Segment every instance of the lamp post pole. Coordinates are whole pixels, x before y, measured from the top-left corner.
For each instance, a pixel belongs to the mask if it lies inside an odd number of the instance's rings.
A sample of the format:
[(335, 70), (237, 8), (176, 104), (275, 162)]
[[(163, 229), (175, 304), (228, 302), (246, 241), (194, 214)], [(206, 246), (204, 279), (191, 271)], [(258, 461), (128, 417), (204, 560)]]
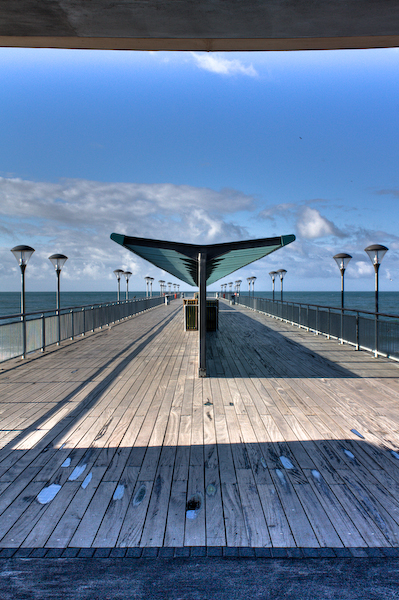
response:
[(375, 352), (374, 354), (377, 359), (378, 356), (378, 323), (379, 301), (379, 268), (382, 260), (388, 250), (388, 248), (382, 245), (375, 244), (369, 246), (365, 248), (366, 253), (367, 253), (374, 267), (375, 275)]
[(258, 277), (254, 276), (251, 278), (252, 282), (252, 295), (254, 299), (254, 289), (255, 281), (257, 278)]
[(283, 302), (283, 279), (285, 275), (288, 272), (284, 269), (278, 269), (276, 273), (278, 274), (280, 278), (281, 288), (281, 302)]
[(146, 298), (150, 297), (149, 296), (149, 285), (151, 278), (152, 277), (147, 276), (144, 278), (146, 282)]
[(341, 276), (341, 344), (343, 344), (343, 335), (344, 313), (344, 277), (345, 271), (352, 257), (351, 255), (344, 253), (339, 253), (333, 257), (337, 264), (340, 270)]
[(272, 299), (274, 303), (275, 297), (275, 278), (277, 274), (277, 272), (276, 271), (272, 271), (268, 273), (271, 277), (272, 281)]
[(57, 345), (59, 345), (61, 340), (61, 329), (60, 306), (60, 278), (61, 270), (67, 259), (67, 256), (60, 254), (52, 254), (49, 258), (54, 267), (56, 271), (57, 279), (56, 307), (56, 314), (58, 318), (58, 340)]
[(20, 267), (21, 275), (21, 310), (22, 332), (23, 343), (22, 354), (22, 359), (26, 358), (26, 322), (25, 311), (26, 313), (25, 304), (25, 272), (27, 264), (30, 258), (35, 250), (28, 246), (20, 245), (22, 246), (17, 246), (11, 249), (11, 251), (15, 257)]
[(120, 301), (120, 283), (121, 275), (125, 272), (121, 269), (117, 269), (113, 271), (117, 279), (117, 303), (121, 302)]
[(129, 299), (129, 280), (132, 274), (133, 273), (129, 271), (125, 271), (124, 274), (126, 281), (126, 301), (130, 300)]

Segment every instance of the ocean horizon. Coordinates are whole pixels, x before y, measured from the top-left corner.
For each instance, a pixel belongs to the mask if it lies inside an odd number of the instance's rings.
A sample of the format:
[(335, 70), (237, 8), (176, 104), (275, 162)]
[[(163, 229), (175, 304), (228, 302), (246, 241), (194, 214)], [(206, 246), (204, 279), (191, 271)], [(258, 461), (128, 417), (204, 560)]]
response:
[[(66, 291), (61, 293), (61, 308), (68, 308), (98, 304), (116, 302), (117, 298), (116, 292), (72, 292)], [(335, 307), (340, 307), (341, 297), (340, 292), (321, 292), (317, 291), (309, 292), (286, 291), (283, 297), (284, 301)], [(55, 310), (56, 297), (55, 292), (26, 292), (26, 313)], [(345, 292), (345, 307), (356, 310), (374, 312), (375, 292), (351, 292)], [(0, 316), (6, 316), (20, 313), (20, 292), (0, 292)], [(379, 293), (379, 312), (394, 315), (399, 315), (399, 292), (384, 292)], [(130, 291), (129, 299), (145, 298), (145, 291)], [(272, 291), (255, 291), (255, 297), (272, 298)], [(194, 291), (181, 291), (189, 297), (193, 296)], [(275, 296), (276, 301), (280, 299), (280, 291), (276, 291)], [(241, 296), (248, 296), (248, 291), (242, 291)], [(124, 291), (121, 295), (121, 300), (126, 300)], [(160, 292), (153, 292), (153, 296), (158, 296)], [(214, 295), (214, 291), (209, 294)], [(226, 292), (226, 297), (230, 294)]]

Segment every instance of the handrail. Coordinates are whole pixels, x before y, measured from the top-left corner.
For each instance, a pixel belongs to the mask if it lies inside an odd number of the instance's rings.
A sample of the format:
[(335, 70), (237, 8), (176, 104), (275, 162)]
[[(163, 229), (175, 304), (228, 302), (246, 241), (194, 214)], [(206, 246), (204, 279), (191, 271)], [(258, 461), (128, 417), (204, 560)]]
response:
[(66, 307), (59, 310), (50, 309), (0, 317), (0, 362), (19, 356), (25, 358), (27, 353), (37, 350), (44, 352), (47, 347), (53, 344), (60, 345), (61, 341), (68, 339), (72, 340), (77, 336), (83, 336), (88, 332), (128, 318), (134, 315), (156, 307), (164, 303), (166, 299), (160, 295), (149, 298), (141, 298), (117, 302), (92, 304), (75, 307)]
[[(282, 304), (304, 306), (334, 310), (341, 311), (347, 311), (351, 312), (358, 313), (389, 317), (390, 318), (395, 318), (399, 319), (399, 315), (393, 315), (385, 313), (370, 311), (363, 310), (358, 308), (346, 308), (336, 307), (324, 305), (320, 305), (311, 303), (307, 303), (292, 301), (288, 301), (275, 299), (256, 296), (254, 298), (257, 300), (273, 302)], [(242, 298), (253, 300), (254, 297), (244, 296), (243, 294)]]
[[(143, 297), (143, 298), (130, 299), (117, 302), (93, 303), (86, 305), (82, 305), (71, 307), (61, 307), (59, 310), (60, 314), (63, 311), (80, 310), (84, 308), (101, 308), (107, 306), (113, 306), (125, 304), (150, 299), (150, 298)], [(26, 313), (20, 313), (12, 315), (8, 315), (0, 316), (0, 320), (7, 319), (18, 318), (25, 317), (33, 315), (41, 315), (49, 313), (58, 313), (58, 311), (55, 307), (54, 309), (47, 309)], [(162, 296), (154, 296), (151, 298), (157, 298)]]
[(337, 339), (342, 343), (348, 343), (354, 345), (357, 350), (362, 349), (374, 352), (375, 357), (380, 355), (399, 360), (399, 315), (393, 315), (386, 313), (377, 313), (361, 309), (334, 307), (309, 303), (276, 300), (254, 296), (236, 297), (235, 302), (251, 309), (304, 328), (308, 331), (312, 331), (316, 334), (326, 335), (328, 339), (333, 338)]

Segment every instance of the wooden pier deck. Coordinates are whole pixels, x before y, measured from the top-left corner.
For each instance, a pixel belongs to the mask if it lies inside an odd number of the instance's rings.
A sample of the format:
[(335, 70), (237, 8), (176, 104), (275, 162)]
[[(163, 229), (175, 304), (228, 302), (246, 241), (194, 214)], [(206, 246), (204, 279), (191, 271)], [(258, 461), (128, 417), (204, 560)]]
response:
[(197, 379), (197, 332), (184, 333), (181, 303), (176, 301), (130, 319), (24, 361), (14, 360), (0, 365), (0, 548), (174, 547), (195, 546), (272, 547), (399, 547), (399, 364), (385, 359), (374, 359), (371, 355), (242, 308), (221, 304), (219, 332), (209, 335), (207, 367), (209, 378)]

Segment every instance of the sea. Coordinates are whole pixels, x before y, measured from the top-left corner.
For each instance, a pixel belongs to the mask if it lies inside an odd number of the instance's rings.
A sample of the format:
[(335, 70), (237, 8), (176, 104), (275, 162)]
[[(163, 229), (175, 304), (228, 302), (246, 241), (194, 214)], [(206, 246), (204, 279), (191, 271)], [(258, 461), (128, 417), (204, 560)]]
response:
[[(115, 292), (61, 292), (61, 308), (88, 306), (98, 304), (113, 302), (117, 300)], [(334, 307), (340, 307), (341, 299), (340, 292), (292, 292), (286, 291), (283, 296), (285, 301)], [(46, 311), (55, 309), (56, 297), (54, 292), (26, 292), (26, 312)], [(345, 292), (345, 308), (374, 312), (375, 298), (374, 292)], [(0, 292), (0, 316), (6, 316), (20, 313), (20, 292)], [(379, 295), (379, 312), (391, 315), (399, 315), (399, 292), (386, 292), (382, 291)], [(133, 292), (129, 293), (129, 299), (137, 299), (145, 297), (145, 291)], [(271, 292), (255, 291), (255, 297), (272, 298)], [(193, 291), (183, 292), (188, 297), (193, 297)], [(275, 295), (275, 299), (281, 299), (279, 290)], [(241, 296), (248, 296), (248, 292), (241, 292)], [(125, 295), (121, 293), (121, 299), (125, 299)], [(213, 291), (209, 295), (214, 296)]]

